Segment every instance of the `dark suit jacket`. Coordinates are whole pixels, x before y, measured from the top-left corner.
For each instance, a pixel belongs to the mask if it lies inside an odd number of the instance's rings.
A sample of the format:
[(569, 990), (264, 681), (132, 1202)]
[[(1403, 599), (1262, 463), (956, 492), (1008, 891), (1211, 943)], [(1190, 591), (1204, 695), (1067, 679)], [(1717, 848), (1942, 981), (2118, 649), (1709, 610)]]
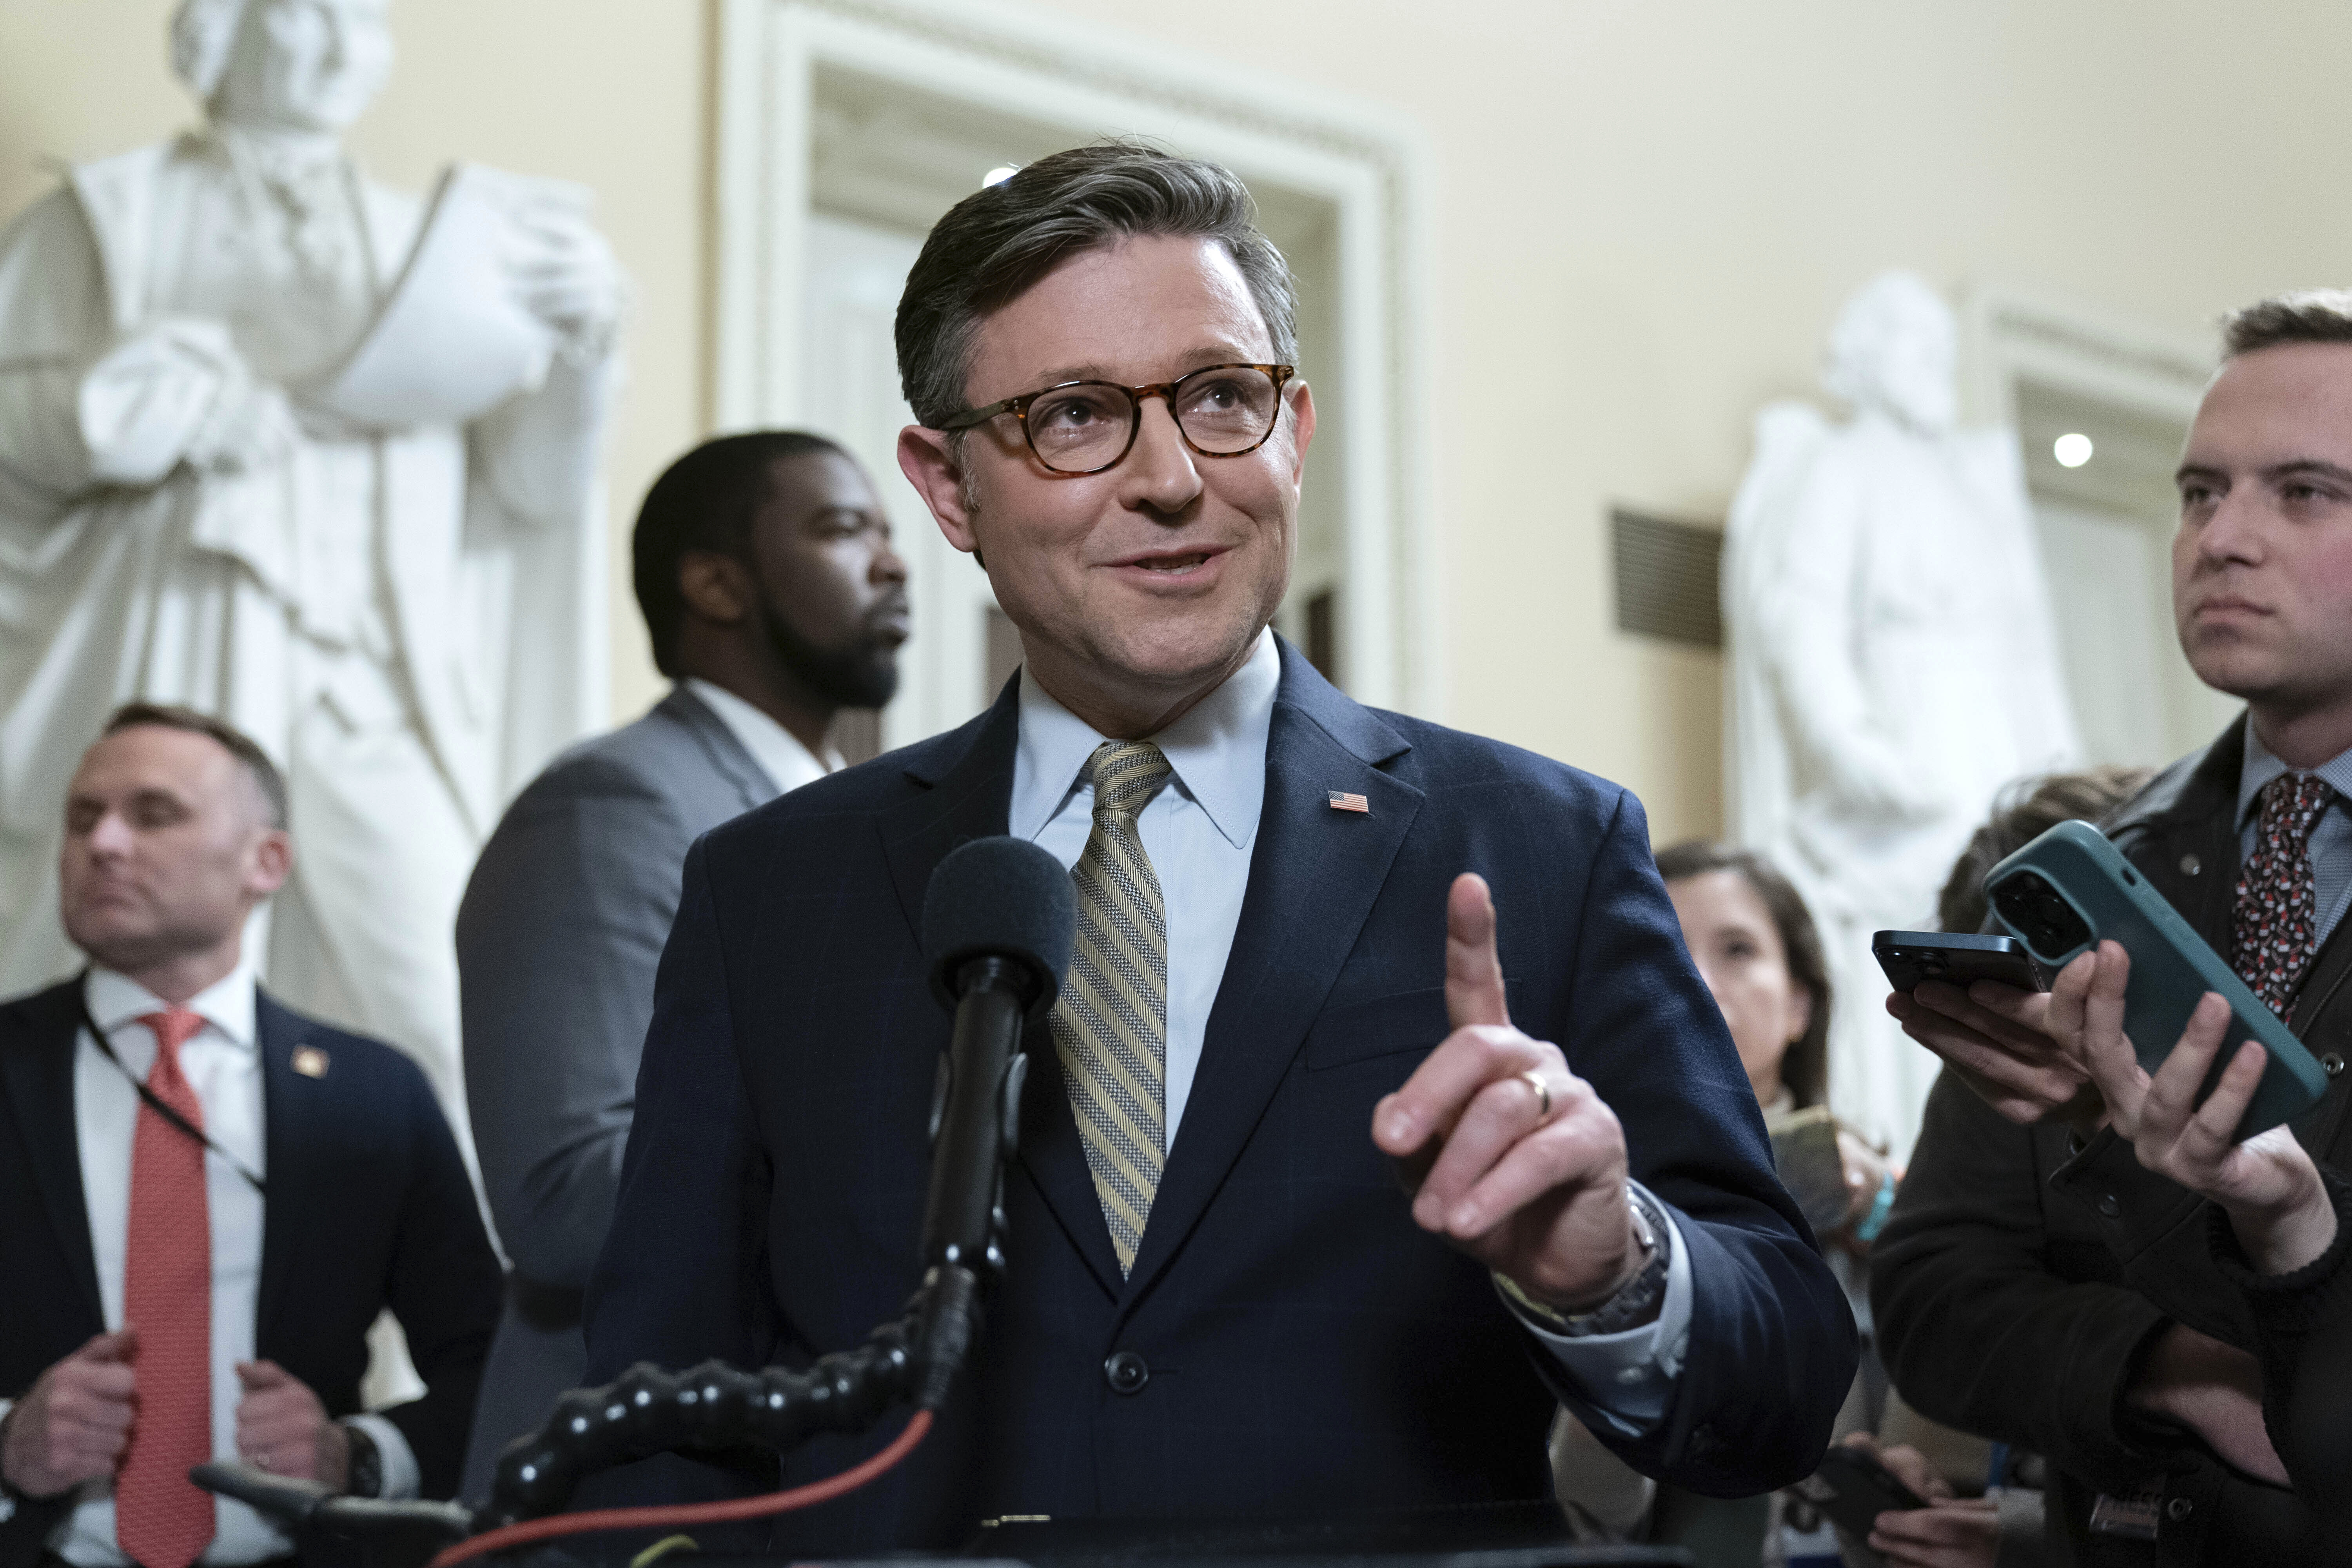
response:
[[(1370, 1140), (1370, 1110), (1444, 1037), (1444, 907), (1452, 878), (1476, 869), (1494, 886), (1515, 1020), (1560, 1046), (1624, 1123), (1633, 1173), (1675, 1210), (1696, 1281), (1686, 1361), (1665, 1419), (1622, 1450), (1642, 1467), (1712, 1493), (1759, 1491), (1806, 1474), (1822, 1450), (1856, 1362), (1851, 1313), (1775, 1173), (1753, 1095), (1653, 868), (1641, 807), (1625, 791), (1539, 757), (1348, 700), (1286, 644), (1249, 887), (1200, 1065), (1130, 1279), (1118, 1274), (1049, 1037), (1034, 1030), (1019, 1162), (1005, 1184), (1011, 1266), (970, 1373), (932, 1438), (898, 1470), (843, 1503), (784, 1520), (777, 1544), (802, 1554), (953, 1542), (991, 1515), (1129, 1516), (1420, 1508), (1547, 1495), (1546, 1426), (1564, 1378), (1515, 1323), (1481, 1268), (1412, 1226), (1398, 1178)], [(930, 870), (959, 842), (1006, 831), (1018, 721), (1015, 686), (963, 728), (811, 785), (706, 836), (688, 858), (679, 919), (663, 959), (615, 1222), (589, 1289), (591, 1377), (637, 1363), (804, 1363), (895, 1315), (915, 1284), (930, 1087), (950, 1021), (927, 991), (917, 921)], [(790, 1481), (832, 1473), (887, 1436), (814, 1443), (783, 1462)], [(1107, 1386), (1105, 1358), (1122, 1350), (1145, 1358), (1150, 1381), (1129, 1394)], [(1328, 790), (1364, 795), (1367, 815), (1330, 810)], [(679, 1461), (637, 1493), (690, 1487)]]
[[(420, 1466), (424, 1495), (446, 1498), (455, 1489), (479, 1373), (499, 1309), (499, 1274), (456, 1143), (420, 1070), (391, 1047), (297, 1016), (263, 994), (257, 997), (257, 1029), (263, 1068), (267, 1196), (255, 1349), (312, 1389), (333, 1417), (358, 1413), (370, 1323), (387, 1306), (400, 1321), (426, 1394), (383, 1413), (405, 1436)], [(78, 984), (73, 982), (0, 1005), (0, 1392), (19, 1399), (44, 1371), (104, 1329), (81, 1179), (73, 1094)], [(71, 1499), (19, 1504), (0, 1530), (0, 1568), (35, 1563), (46, 1536), (71, 1506)], [(327, 1053), (327, 1072), (314, 1079), (292, 1070), (294, 1050), (306, 1044)]]
[(676, 915), (685, 854), (701, 833), (773, 797), (776, 786), (709, 706), (681, 685), (634, 723), (572, 748), (532, 781), (508, 809), (471, 875), (457, 923), (469, 1115), (492, 1215), (518, 1277), (484, 1374), (462, 1495), (485, 1498), (498, 1453), (518, 1435), (539, 1429), (560, 1394), (581, 1383), (586, 1361), (577, 1303), (611, 1220), (660, 952)]
[[(2120, 1402), (2155, 1334), (2174, 1321), (2259, 1354), (2262, 1346), (2245, 1294), (2214, 1253), (2211, 1205), (2139, 1165), (2131, 1147), (2107, 1130), (2076, 1153), (2063, 1125), (2021, 1128), (2003, 1121), (1948, 1072), (1932, 1092), (1912, 1165), (1873, 1258), (1872, 1295), (1882, 1352), (1895, 1384), (1917, 1409), (1940, 1421), (2042, 1453), (2054, 1469), (2051, 1512), (2081, 1562), (2242, 1563), (2308, 1559), (2314, 1519), (2288, 1493), (2240, 1478), (2195, 1440), (2134, 1417)], [(2207, 751), (2171, 766), (2103, 826), (2109, 837), (2219, 953), (2230, 953), (2239, 857), (2235, 814), (2243, 742), (2242, 717)], [(2339, 923), (2300, 990), (2290, 1025), (2332, 1073), (2326, 1097), (2294, 1127), (2316, 1159), (2344, 1169), (2352, 1087), (2340, 1071), (2352, 1039), (2352, 921)], [(2088, 1512), (2098, 1492), (2125, 1494), (2153, 1479), (2164, 1492), (2163, 1550), (2087, 1531)]]

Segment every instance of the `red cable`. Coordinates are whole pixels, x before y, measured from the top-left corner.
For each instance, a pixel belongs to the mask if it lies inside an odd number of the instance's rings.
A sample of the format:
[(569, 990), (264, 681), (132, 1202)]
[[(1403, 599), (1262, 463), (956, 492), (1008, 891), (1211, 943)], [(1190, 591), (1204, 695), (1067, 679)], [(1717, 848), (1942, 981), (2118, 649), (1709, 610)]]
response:
[(433, 1558), (427, 1568), (447, 1568), (483, 1554), (548, 1539), (611, 1529), (674, 1527), (743, 1520), (786, 1512), (820, 1503), (863, 1487), (903, 1459), (924, 1438), (934, 1420), (929, 1410), (919, 1410), (892, 1444), (864, 1462), (823, 1481), (751, 1498), (695, 1504), (645, 1506), (603, 1510), (527, 1521), (473, 1536), (446, 1549)]

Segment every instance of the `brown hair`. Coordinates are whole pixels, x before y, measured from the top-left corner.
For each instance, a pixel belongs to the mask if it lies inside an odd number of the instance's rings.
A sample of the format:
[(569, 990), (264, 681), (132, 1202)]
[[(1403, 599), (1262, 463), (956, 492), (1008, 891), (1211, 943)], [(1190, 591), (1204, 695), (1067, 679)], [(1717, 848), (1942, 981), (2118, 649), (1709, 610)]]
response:
[(2147, 768), (2104, 766), (2074, 773), (2047, 774), (2018, 781), (2003, 790), (1989, 820), (1976, 830), (1954, 866), (1937, 902), (1938, 928), (1948, 932), (1976, 932), (1983, 929), (1990, 910), (1983, 890), (1984, 879), (1995, 865), (2059, 823), (2069, 820), (2100, 821), (2139, 791), (2154, 772)]
[(1811, 1010), (1806, 1030), (1783, 1056), (1780, 1079), (1799, 1109), (1823, 1103), (1827, 1099), (1828, 1038), (1833, 994), (1819, 931), (1800, 894), (1782, 874), (1755, 852), (1696, 839), (1658, 850), (1654, 858), (1661, 879), (1670, 883), (1720, 870), (1735, 871), (1756, 891), (1772, 919), (1781, 942), (1790, 977), (1810, 995)]
[(289, 820), (287, 790), (281, 773), (258, 744), (226, 721), (183, 706), (134, 701), (118, 709), (104, 724), (102, 738), (136, 727), (160, 727), (205, 735), (226, 749), (242, 765), (261, 797), (269, 826), (284, 831)]
[(2229, 314), (2222, 321), (2225, 360), (2280, 344), (2301, 342), (2352, 342), (2352, 289), (2305, 289), (2269, 297)]
[(1214, 238), (1230, 253), (1266, 323), (1276, 362), (1296, 362), (1296, 287), (1282, 254), (1255, 226), (1254, 200), (1239, 178), (1220, 165), (1179, 156), (1133, 141), (1113, 140), (1054, 153), (961, 200), (931, 229), (911, 270), (897, 312), (895, 336), (904, 396), (921, 425), (934, 427), (966, 406), (971, 343), (982, 317), (1013, 300), (1068, 256), (1131, 237), (1169, 236)]

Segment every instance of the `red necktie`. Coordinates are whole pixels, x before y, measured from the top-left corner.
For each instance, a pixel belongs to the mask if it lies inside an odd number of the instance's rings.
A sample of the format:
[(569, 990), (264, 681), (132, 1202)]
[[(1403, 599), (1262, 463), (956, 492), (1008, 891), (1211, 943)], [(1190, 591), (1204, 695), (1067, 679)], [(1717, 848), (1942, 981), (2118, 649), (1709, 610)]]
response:
[[(187, 1568), (212, 1541), (215, 1526), (213, 1497), (187, 1481), (187, 1468), (212, 1458), (211, 1268), (204, 1146), (142, 1103), (135, 1124), (123, 1292), (124, 1321), (139, 1331), (134, 1361), (139, 1412), (115, 1486), (119, 1547), (143, 1568)], [(158, 1051), (146, 1082), (151, 1092), (194, 1127), (203, 1127), (202, 1108), (179, 1063), (180, 1047), (204, 1026), (197, 1014), (177, 1007), (140, 1019), (154, 1033)]]
[(2238, 883), (2233, 927), (2235, 968), (2267, 1006), (2283, 1017), (2288, 1016), (2305, 969), (2318, 950), (2318, 929), (2315, 879), (2307, 842), (2317, 818), (2336, 798), (2334, 790), (2316, 775), (2289, 773), (2273, 779), (2262, 789), (2254, 847)]

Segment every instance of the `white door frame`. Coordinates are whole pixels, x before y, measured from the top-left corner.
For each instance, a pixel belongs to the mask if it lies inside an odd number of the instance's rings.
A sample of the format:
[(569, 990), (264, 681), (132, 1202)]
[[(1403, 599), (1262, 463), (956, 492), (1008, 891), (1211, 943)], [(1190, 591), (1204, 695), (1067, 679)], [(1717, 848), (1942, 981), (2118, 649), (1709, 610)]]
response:
[(1977, 420), (2011, 428), (2017, 426), (2016, 385), (2029, 379), (2054, 389), (2183, 421), (2192, 418), (2217, 362), (2214, 344), (2060, 300), (2036, 291), (1994, 283), (1973, 287), (1965, 295), (1961, 309), (1967, 380)]
[[(1988, 283), (1968, 291), (1962, 310), (1966, 383), (1977, 417), (2016, 432), (2019, 427), (2017, 387), (2024, 380), (2080, 398), (2177, 421), (2185, 428), (2193, 418), (2218, 362), (2218, 342), (2066, 302), (2029, 289)], [(2184, 661), (2169, 671), (2167, 706), (2179, 744), (2203, 744), (2210, 731), (2200, 719), (2218, 726), (2235, 707), (2230, 699), (2201, 685)], [(2170, 617), (2168, 596), (2159, 595), (2165, 616)]]
[(1347, 558), (1340, 597), (1349, 689), (1360, 700), (1440, 717), (1445, 687), (1425, 403), (1414, 392), (1427, 384), (1427, 146), (1397, 113), (992, 0), (720, 0), (715, 209), (714, 413), (719, 431), (797, 422), (806, 417), (796, 340), (809, 213), (815, 71), (827, 66), (1027, 119), (1071, 126), (1073, 143), (1108, 133), (1139, 134), (1330, 202), (1338, 213), (1339, 362), (1354, 437), (1344, 443)]

